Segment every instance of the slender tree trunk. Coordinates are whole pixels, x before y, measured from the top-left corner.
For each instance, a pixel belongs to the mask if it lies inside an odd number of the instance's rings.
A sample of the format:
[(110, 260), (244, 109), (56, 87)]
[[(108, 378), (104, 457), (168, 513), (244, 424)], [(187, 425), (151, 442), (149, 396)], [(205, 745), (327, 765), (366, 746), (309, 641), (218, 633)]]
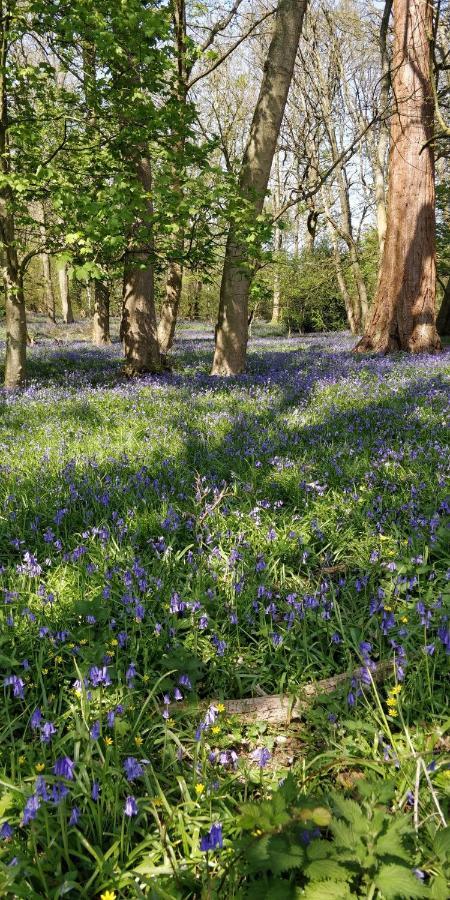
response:
[(279, 255), (282, 248), (282, 237), (280, 229), (276, 226), (274, 238), (274, 244), (276, 253), (273, 283), (273, 292), (272, 315), (271, 320), (272, 324), (278, 324), (281, 317), (281, 294), (280, 263)]
[(110, 291), (107, 285), (97, 279), (94, 281), (94, 310), (92, 328), (92, 340), (96, 347), (111, 343), (110, 336), (109, 309), (110, 295)]
[(11, 162), (8, 139), (9, 121), (7, 87), (7, 72), (9, 41), (10, 13), (1, 7), (0, 12), (0, 170), (4, 180), (4, 186), (0, 191), (0, 240), (2, 253), (3, 275), (5, 287), (6, 332), (5, 385), (8, 389), (18, 387), (26, 380), (26, 357), (27, 335), (26, 313), (23, 286), (23, 275), (19, 263), (15, 239), (15, 224), (12, 209), (13, 194), (8, 182)]
[(341, 295), (343, 299), (349, 327), (352, 334), (356, 334), (360, 333), (361, 327), (361, 320), (360, 305), (350, 293), (347, 286), (344, 275), (337, 233), (331, 221), (330, 199), (328, 188), (325, 184), (322, 188), (322, 197), (327, 223), (327, 227), (333, 251), (333, 260), (336, 273), (336, 277)]
[(450, 276), (448, 276), (440, 308), (437, 319), (437, 329), (440, 336), (450, 336)]
[[(274, 231), (274, 242), (275, 260), (273, 286), (273, 298), (271, 322), (275, 325), (279, 323), (281, 314), (281, 291), (280, 266), (280, 254), (282, 247), (282, 233), (277, 221)], [(275, 201), (275, 213), (277, 214), (281, 207), (281, 187), (279, 151), (277, 151), (275, 161), (276, 163), (275, 168), (276, 170), (274, 199)]]
[(202, 291), (202, 281), (199, 277), (194, 277), (189, 287), (189, 308), (188, 317), (193, 320), (200, 318), (200, 299)]
[[(279, 0), (272, 39), (267, 55), (261, 87), (251, 126), (249, 140), (244, 154), (240, 177), (240, 188), (246, 200), (251, 203), (256, 217), (262, 211), (274, 154), (290, 85), (306, 7), (306, 0)], [(248, 334), (248, 298), (252, 275), (252, 268), (246, 244), (232, 224), (227, 241), (221, 287), (218, 319), (215, 336), (215, 351), (212, 369), (212, 375), (233, 375), (242, 373), (245, 369)]]
[(58, 276), (63, 324), (73, 324), (74, 319), (70, 295), (68, 272), (66, 263), (61, 263), (58, 268)]
[(390, 64), (387, 45), (387, 40), (389, 21), (392, 9), (392, 0), (386, 0), (381, 24), (379, 41), (382, 76), (380, 94), (380, 118), (378, 139), (372, 161), (374, 177), (374, 186), (377, 222), (377, 229), (380, 253), (380, 263), (382, 259), (387, 226), (387, 215), (385, 189), (385, 175), (386, 157), (389, 145), (389, 130), (386, 119), (388, 108), (390, 86), (391, 82), (390, 69)]
[(22, 278), (17, 261), (16, 250), (10, 247), (8, 254), (8, 259), (4, 274), (6, 291), (6, 349), (5, 372), (5, 388), (12, 388), (19, 387), (24, 383), (26, 375), (26, 358), (27, 332), (26, 313)]
[[(166, 280), (165, 294), (161, 309), (158, 331), (158, 340), (161, 354), (165, 356), (172, 346), (175, 332), (181, 298), (183, 277), (184, 229), (180, 228), (177, 237), (175, 248), (178, 258), (171, 261), (169, 265)], [(184, 112), (186, 108), (188, 72), (186, 66), (186, 9), (185, 0), (173, 0), (172, 11), (177, 53), (177, 70), (176, 97), (180, 109)], [(182, 180), (179, 176), (177, 167), (174, 167), (172, 193), (179, 198), (180, 204), (183, 199), (183, 191)], [(177, 166), (179, 166), (183, 157), (185, 144), (184, 135), (175, 142), (175, 147), (178, 157)]]
[(123, 342), (127, 374), (136, 374), (161, 371), (161, 363), (157, 332), (154, 292), (154, 277), (153, 256), (154, 252), (152, 223), (153, 209), (151, 198), (152, 182), (150, 160), (144, 156), (139, 159), (136, 167), (138, 178), (146, 195), (146, 208), (147, 216), (145, 224), (148, 237), (147, 247), (135, 248), (130, 247), (125, 256), (121, 329), (121, 338)]
[(394, 45), (392, 65), (392, 82), (395, 105), (391, 120), (391, 144), (389, 166), (388, 219), (381, 273), (376, 295), (364, 336), (355, 349), (361, 351), (392, 352), (402, 350), (413, 352), (436, 352), (441, 348), (436, 326), (435, 299), (436, 267), (434, 157), (432, 144), (434, 111), (430, 75), (430, 51), (429, 38), (432, 28), (433, 5), (425, 0), (394, 0)]
[[(51, 262), (50, 255), (44, 251), (41, 255), (44, 286), (44, 302), (47, 315), (51, 322), (56, 323), (56, 310), (55, 295), (51, 273)], [(39, 210), (41, 219), (40, 230), (41, 238), (44, 248), (47, 242), (46, 217), (46, 213), (44, 204), (42, 203)]]
[(49, 253), (42, 253), (42, 264), (44, 284), (44, 299), (47, 315), (50, 321), (54, 323), (56, 322), (56, 309), (55, 296), (51, 274), (51, 265)]

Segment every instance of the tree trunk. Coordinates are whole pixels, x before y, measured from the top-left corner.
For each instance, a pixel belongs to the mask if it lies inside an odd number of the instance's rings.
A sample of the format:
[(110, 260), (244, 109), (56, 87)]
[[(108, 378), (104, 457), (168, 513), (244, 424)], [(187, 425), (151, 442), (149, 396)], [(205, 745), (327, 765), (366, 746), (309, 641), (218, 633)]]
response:
[(432, 143), (434, 110), (430, 77), (430, 53), (429, 36), (432, 30), (432, 5), (424, 0), (394, 0), (394, 44), (392, 66), (392, 81), (395, 106), (391, 120), (391, 144), (389, 166), (388, 219), (380, 278), (371, 314), (363, 337), (355, 349), (360, 352), (371, 351), (386, 353), (401, 350), (412, 352), (436, 352), (441, 348), (436, 326), (435, 301), (436, 266), (434, 158)]
[[(44, 251), (41, 256), (44, 285), (44, 302), (47, 315), (50, 321), (56, 323), (56, 311), (55, 294), (51, 274), (51, 262), (50, 255)], [(41, 219), (40, 230), (41, 238), (44, 248), (47, 242), (46, 219), (46, 212), (43, 202), (40, 206), (40, 213)]]
[(44, 284), (44, 299), (47, 315), (51, 322), (56, 323), (56, 309), (55, 296), (51, 274), (51, 265), (49, 253), (42, 253), (42, 264)]
[(92, 340), (95, 346), (100, 346), (111, 343), (110, 336), (109, 309), (110, 295), (110, 291), (107, 285), (97, 279), (94, 281), (94, 309), (92, 331)]
[[(251, 126), (249, 140), (244, 154), (240, 177), (240, 189), (246, 201), (250, 202), (256, 217), (262, 211), (274, 154), (290, 85), (306, 7), (306, 0), (279, 0), (277, 10), (273, 35), (266, 59), (262, 83)], [(245, 369), (248, 334), (248, 298), (252, 275), (247, 246), (232, 223), (228, 236), (221, 286), (218, 319), (215, 335), (215, 352), (211, 374), (220, 375), (233, 375), (242, 373)]]
[[(279, 323), (281, 310), (281, 297), (280, 260), (280, 254), (282, 247), (282, 233), (277, 220), (274, 231), (274, 246), (275, 260), (273, 284), (273, 297), (271, 322), (275, 325)], [(275, 160), (275, 180), (274, 203), (274, 212), (277, 216), (281, 207), (281, 186), (280, 163), (280, 154), (277, 150)]]
[(449, 275), (445, 288), (437, 320), (437, 329), (440, 336), (450, 336), (450, 277)]
[(188, 288), (189, 296), (189, 304), (188, 317), (195, 320), (200, 318), (200, 299), (202, 291), (202, 280), (198, 277), (193, 276), (193, 279)]
[(3, 274), (5, 289), (6, 331), (5, 388), (16, 388), (24, 383), (26, 375), (26, 356), (27, 336), (26, 313), (23, 288), (23, 273), (20, 268), (15, 239), (15, 223), (12, 209), (13, 193), (9, 181), (11, 161), (8, 138), (9, 121), (8, 108), (7, 81), (8, 53), (10, 37), (7, 23), (9, 16), (0, 15), (0, 169), (4, 185), (0, 191), (0, 239)]
[(12, 388), (19, 387), (24, 383), (26, 375), (26, 358), (27, 332), (26, 313), (22, 277), (17, 262), (16, 250), (10, 246), (7, 255), (7, 262), (4, 273), (6, 293), (6, 349), (5, 372), (5, 388)]
[(333, 260), (339, 289), (344, 302), (349, 327), (352, 334), (356, 334), (360, 333), (361, 327), (361, 316), (359, 303), (355, 302), (355, 298), (351, 296), (346, 283), (343, 270), (338, 238), (336, 230), (333, 226), (330, 216), (330, 197), (328, 191), (328, 187), (324, 185), (321, 192), (323, 201), (324, 209), (327, 221), (327, 227), (333, 251)]
[[(183, 268), (180, 262), (176, 261), (172, 261), (168, 268), (165, 291), (165, 295), (161, 309), (160, 319), (157, 332), (160, 351), (163, 356), (171, 349), (173, 342), (181, 297), (183, 273)], [(183, 247), (180, 248), (182, 253)]]
[[(180, 228), (177, 237), (175, 248), (178, 258), (171, 261), (169, 265), (166, 280), (165, 296), (163, 301), (158, 328), (158, 340), (161, 353), (164, 357), (172, 347), (181, 298), (183, 275), (184, 228)], [(186, 7), (185, 0), (174, 0), (172, 7), (172, 13), (175, 36), (177, 59), (177, 76), (175, 96), (180, 108), (184, 113), (186, 108), (188, 72), (186, 58)], [(175, 148), (178, 155), (178, 162), (174, 169), (172, 191), (174, 196), (178, 198), (180, 206), (183, 200), (183, 187), (178, 168), (183, 158), (185, 143), (184, 134), (175, 141)]]
[(74, 321), (69, 288), (69, 280), (68, 276), (67, 265), (64, 263), (59, 265), (58, 270), (58, 275), (62, 314), (63, 324), (72, 324)]
[(147, 216), (145, 224), (148, 236), (148, 242), (145, 248), (130, 248), (125, 255), (122, 314), (120, 334), (123, 342), (126, 365), (126, 371), (131, 375), (149, 372), (159, 372), (161, 368), (160, 352), (158, 343), (155, 304), (154, 300), (153, 233), (153, 207), (151, 197), (152, 183), (150, 162), (148, 158), (143, 157), (138, 160), (136, 168), (139, 181), (146, 194), (146, 206)]
[(381, 24), (379, 41), (382, 76), (380, 94), (380, 119), (378, 141), (373, 154), (372, 163), (373, 167), (378, 239), (380, 252), (380, 262), (382, 259), (387, 226), (387, 215), (385, 189), (385, 164), (389, 143), (389, 131), (386, 120), (388, 108), (390, 85), (391, 81), (390, 74), (390, 65), (387, 44), (389, 21), (392, 9), (392, 0), (386, 0)]
[(272, 324), (278, 324), (281, 316), (281, 285), (279, 264), (280, 264), (279, 254), (282, 247), (282, 237), (280, 229), (276, 226), (274, 238), (274, 244), (276, 252), (273, 285), (273, 294), (272, 315), (271, 320)]

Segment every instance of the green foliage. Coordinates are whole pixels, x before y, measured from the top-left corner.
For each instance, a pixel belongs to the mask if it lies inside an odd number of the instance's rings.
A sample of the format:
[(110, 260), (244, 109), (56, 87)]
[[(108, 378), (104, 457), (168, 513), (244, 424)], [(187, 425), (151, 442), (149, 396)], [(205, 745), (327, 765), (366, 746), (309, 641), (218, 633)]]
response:
[[(242, 897), (267, 896), (298, 897), (314, 899), (373, 896), (377, 888), (385, 899), (438, 897), (448, 873), (449, 829), (437, 832), (433, 849), (442, 862), (433, 866), (433, 877), (425, 881), (425, 874), (416, 867), (417, 850), (410, 815), (394, 814), (378, 799), (386, 794), (383, 782), (361, 782), (359, 800), (335, 792), (328, 795), (328, 807), (322, 807), (298, 794), (293, 798), (294, 779), (289, 776), (269, 801), (244, 806), (238, 824), (244, 833), (237, 845), (237, 857), (241, 858), (240, 869), (246, 885)], [(314, 838), (301, 845), (298, 827), (300, 821)], [(318, 826), (321, 832), (320, 838), (314, 836)], [(282, 875), (289, 880), (279, 880)]]

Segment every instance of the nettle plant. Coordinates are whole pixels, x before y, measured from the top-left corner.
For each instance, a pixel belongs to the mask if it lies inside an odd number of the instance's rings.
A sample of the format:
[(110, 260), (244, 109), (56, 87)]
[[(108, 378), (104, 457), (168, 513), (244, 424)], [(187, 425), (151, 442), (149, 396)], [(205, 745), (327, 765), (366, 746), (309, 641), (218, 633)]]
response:
[[(244, 804), (238, 824), (241, 834), (235, 844), (236, 852), (227, 868), (230, 885), (224, 894), (244, 900), (288, 900), (303, 897), (307, 900), (343, 900), (347, 897), (395, 899), (429, 897), (438, 900), (446, 900), (450, 863), (450, 828), (436, 831), (424, 848), (418, 844), (410, 816), (397, 812), (395, 816), (389, 811), (396, 789), (393, 781), (378, 782), (362, 780), (357, 785), (358, 800), (333, 792), (327, 796), (326, 801), (299, 796), (299, 788), (290, 774), (270, 800)], [(223, 878), (216, 897), (224, 896)]]

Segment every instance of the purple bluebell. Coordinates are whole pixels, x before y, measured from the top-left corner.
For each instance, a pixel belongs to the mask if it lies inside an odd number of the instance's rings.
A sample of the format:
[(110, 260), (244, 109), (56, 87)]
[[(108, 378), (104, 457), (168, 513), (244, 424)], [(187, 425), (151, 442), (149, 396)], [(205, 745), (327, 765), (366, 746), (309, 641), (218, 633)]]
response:
[(132, 817), (137, 815), (138, 811), (138, 806), (136, 801), (133, 796), (127, 796), (124, 807), (124, 814), (128, 817)]

